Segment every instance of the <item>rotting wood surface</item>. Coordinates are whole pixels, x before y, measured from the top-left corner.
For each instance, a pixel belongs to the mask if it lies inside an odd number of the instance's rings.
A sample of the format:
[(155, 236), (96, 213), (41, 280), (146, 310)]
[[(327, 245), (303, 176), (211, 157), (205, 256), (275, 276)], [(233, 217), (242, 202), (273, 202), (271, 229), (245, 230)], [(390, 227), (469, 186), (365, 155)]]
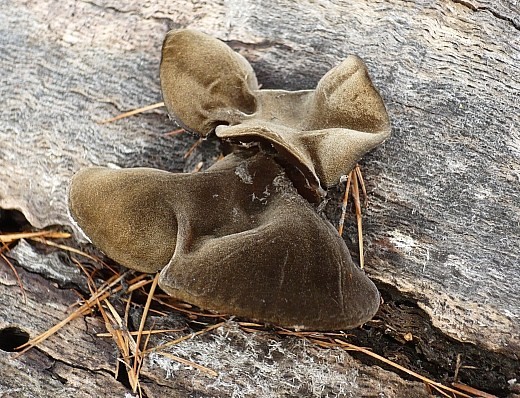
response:
[[(381, 2), (257, 2), (245, 1), (194, 3), (185, 1), (157, 2), (153, 6), (127, 1), (116, 6), (103, 1), (56, 3), (48, 1), (0, 2), (2, 101), (0, 112), (0, 208), (21, 210), (33, 226), (69, 225), (66, 210), (66, 187), (71, 174), (87, 165), (149, 166), (174, 171), (189, 171), (202, 160), (205, 168), (217, 157), (216, 141), (208, 140), (186, 160), (181, 156), (196, 140), (186, 134), (172, 138), (162, 135), (176, 128), (161, 109), (105, 126), (95, 123), (119, 112), (160, 101), (158, 70), (161, 41), (169, 28), (196, 27), (227, 42), (251, 61), (264, 88), (311, 89), (323, 74), (351, 52), (366, 60), (374, 82), (385, 100), (393, 123), (393, 137), (361, 162), (369, 190), (370, 203), (365, 218), (366, 271), (380, 286), (391, 285), (407, 300), (431, 315), (431, 323), (443, 334), (515, 360), (520, 352), (520, 278), (518, 273), (520, 238), (520, 103), (520, 14), (516, 2)], [(21, 266), (35, 266), (38, 256), (26, 248), (13, 255)], [(195, 391), (204, 391), (209, 383), (192, 371), (182, 374), (192, 378)], [(326, 213), (337, 223), (338, 209), (331, 200)], [(19, 311), (32, 319), (36, 309), (20, 305)], [(5, 326), (16, 321), (11, 312), (0, 319)], [(2, 279), (11, 281), (8, 267), (2, 266)], [(43, 325), (22, 324), (33, 333)], [(11, 297), (16, 297), (16, 286), (11, 286)], [(40, 283), (29, 278), (23, 283)]]

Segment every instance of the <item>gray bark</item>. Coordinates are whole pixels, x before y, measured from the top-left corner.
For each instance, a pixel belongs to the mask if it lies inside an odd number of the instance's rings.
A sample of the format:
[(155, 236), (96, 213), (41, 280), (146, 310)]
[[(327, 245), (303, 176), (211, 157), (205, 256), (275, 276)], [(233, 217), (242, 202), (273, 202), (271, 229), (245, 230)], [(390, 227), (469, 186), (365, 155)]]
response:
[[(120, 112), (161, 101), (158, 69), (162, 39), (169, 28), (194, 27), (225, 41), (251, 61), (264, 88), (312, 89), (322, 75), (351, 53), (361, 56), (367, 63), (374, 82), (384, 98), (393, 123), (393, 137), (361, 162), (369, 192), (369, 205), (364, 218), (367, 274), (381, 285), (391, 285), (431, 316), (431, 324), (448, 337), (515, 359), (520, 353), (520, 277), (518, 272), (520, 240), (520, 11), (515, 1), (376, 1), (312, 2), (231, 0), (222, 2), (158, 1), (154, 3), (91, 1), (68, 2), (4, 0), (0, 2), (0, 95), (0, 208), (20, 210), (36, 229), (51, 225), (71, 226), (66, 210), (66, 188), (73, 173), (84, 166), (113, 164), (123, 167), (148, 166), (174, 171), (189, 171), (201, 160), (207, 168), (218, 154), (215, 141), (208, 140), (186, 160), (181, 156), (197, 140), (187, 134), (170, 138), (163, 134), (176, 128), (162, 109), (106, 125), (96, 123)], [(56, 312), (40, 322), (31, 317), (42, 308), (35, 294), (34, 307), (20, 305), (17, 312), (7, 308), (2, 315), (0, 326), (19, 323), (33, 335), (64, 315)], [(197, 371), (179, 371), (192, 378), (192, 387), (150, 370), (151, 384), (163, 385), (172, 396), (175, 390), (198, 391), (204, 396), (217, 394)], [(348, 372), (359, 372), (361, 379), (384, 377), (404, 389), (418, 387), (374, 367), (368, 368), (341, 354)], [(6, 308), (18, 301), (9, 269), (2, 265), (1, 297)], [(37, 255), (26, 248), (13, 255), (21, 265), (31, 267)], [(327, 214), (337, 223), (339, 194), (332, 190)], [(328, 355), (307, 346), (303, 352), (316, 360), (330, 361), (335, 352)], [(2, 366), (34, 368), (27, 356), (16, 364), (2, 359)], [(229, 382), (242, 389), (253, 388), (242, 374)], [(338, 386), (335, 379), (346, 370), (335, 366), (326, 384)], [(303, 349), (294, 342), (284, 342), (287, 356)], [(75, 340), (85, 338), (79, 321), (71, 330)], [(269, 336), (249, 337), (257, 345), (269, 343)], [(268, 395), (284, 383), (277, 379), (268, 391), (258, 390)], [(98, 371), (87, 376), (80, 372), (77, 380), (101, 377)], [(377, 390), (369, 383), (352, 394)], [(72, 353), (60, 366), (75, 366)], [(30, 278), (24, 284), (46, 284), (45, 280)], [(279, 371), (287, 362), (277, 361), (272, 369)], [(100, 343), (96, 339), (84, 350), (94, 350)], [(53, 376), (44, 373), (33, 376), (41, 381)], [(245, 339), (241, 331), (232, 332), (236, 340)], [(47, 345), (43, 352), (52, 357), (56, 354)], [(56, 300), (70, 304), (58, 291)], [(116, 382), (98, 382), (101, 388)], [(0, 395), (7, 384), (0, 382)], [(400, 396), (396, 389), (387, 396)], [(99, 358), (91, 358), (93, 367)]]

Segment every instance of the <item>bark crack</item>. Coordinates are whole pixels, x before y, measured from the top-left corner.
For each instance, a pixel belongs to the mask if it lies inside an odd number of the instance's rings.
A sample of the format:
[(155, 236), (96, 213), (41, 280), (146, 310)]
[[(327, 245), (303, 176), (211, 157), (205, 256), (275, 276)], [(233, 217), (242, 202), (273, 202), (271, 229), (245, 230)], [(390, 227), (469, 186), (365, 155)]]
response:
[(115, 6), (101, 5), (91, 0), (81, 0), (83, 3), (88, 4), (94, 7), (99, 8), (106, 11), (111, 11), (115, 13), (127, 14), (130, 15), (138, 15), (145, 20), (150, 20), (150, 19), (159, 21), (169, 23), (169, 24), (175, 22), (171, 18), (164, 16), (147, 15), (147, 16), (142, 15), (140, 11), (136, 9), (127, 9), (127, 10), (119, 8)]
[(510, 16), (504, 15), (493, 9), (489, 7), (485, 6), (478, 6), (474, 4), (469, 1), (463, 0), (452, 0), (454, 3), (459, 4), (475, 12), (486, 11), (490, 12), (495, 18), (511, 23), (516, 30), (520, 30), (520, 23)]
[[(56, 368), (56, 364), (59, 364), (71, 369), (75, 369), (83, 371), (93, 375), (94, 378), (97, 375), (102, 375), (107, 376), (116, 381), (125, 389), (128, 390), (128, 386), (127, 386), (121, 381), (116, 378), (112, 371), (108, 369), (102, 368), (91, 368), (87, 366), (84, 366), (77, 362), (72, 363), (60, 358), (55, 357), (50, 353), (43, 349), (39, 347), (35, 347), (34, 349), (39, 351), (43, 355), (47, 357), (53, 363), (46, 370), (57, 380), (63, 385), (67, 385), (70, 381), (67, 377), (61, 376)], [(143, 393), (143, 397), (146, 398), (146, 394)]]
[[(109, 375), (111, 377), (115, 377), (113, 373), (107, 369), (101, 368), (88, 368), (90, 367), (80, 365), (78, 362), (70, 363), (62, 359), (54, 357), (53, 355), (46, 351), (38, 347), (34, 347), (40, 350), (40, 352), (56, 363), (58, 363), (68, 367), (81, 370), (89, 373)], [(52, 366), (48, 371), (51, 371), (56, 378), (60, 379), (64, 379), (63, 376), (60, 376), (54, 373)]]
[[(396, 362), (410, 369), (429, 376), (435, 380), (462, 382), (487, 392), (503, 396), (510, 392), (508, 381), (516, 377), (520, 369), (520, 365), (514, 353), (503, 353), (491, 351), (471, 342), (462, 342), (449, 337), (441, 330), (434, 327), (428, 314), (418, 306), (416, 299), (406, 296), (393, 286), (376, 280), (375, 282), (384, 298), (384, 302), (374, 319), (368, 322), (361, 328), (349, 331), (353, 344), (369, 347), (375, 352), (386, 357), (391, 357)], [(351, 355), (366, 365), (376, 365), (393, 372), (406, 379), (410, 377), (392, 368), (352, 351)]]

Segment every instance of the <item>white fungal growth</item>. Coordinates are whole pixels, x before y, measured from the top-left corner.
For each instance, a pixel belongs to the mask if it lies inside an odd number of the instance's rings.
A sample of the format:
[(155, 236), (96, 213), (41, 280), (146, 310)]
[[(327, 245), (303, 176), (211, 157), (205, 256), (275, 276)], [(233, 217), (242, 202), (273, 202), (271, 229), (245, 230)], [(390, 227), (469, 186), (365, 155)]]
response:
[(274, 178), (272, 185), (273, 185), (278, 193), (285, 193), (289, 192), (294, 193), (296, 190), (293, 185), (284, 174), (280, 174)]
[(174, 373), (182, 369), (191, 369), (191, 367), (182, 364), (155, 353), (151, 353), (149, 356), (149, 360), (152, 367), (157, 366), (165, 372), (165, 378), (167, 379), (171, 378)]
[(250, 174), (247, 168), (247, 164), (244, 162), (238, 165), (235, 170), (235, 174), (240, 178), (243, 183), (248, 184), (253, 184), (253, 178)]
[[(302, 396), (314, 398), (323, 397), (359, 397), (360, 387), (358, 383), (358, 368), (345, 351), (339, 350), (328, 351), (315, 349), (302, 339), (284, 339), (272, 338), (268, 335), (242, 333), (236, 323), (231, 321), (209, 334), (184, 341), (180, 344), (168, 347), (167, 352), (206, 367), (217, 373), (217, 377), (208, 377), (204, 388), (206, 396), (224, 396), (240, 398), (250, 398), (282, 396)], [(148, 356), (151, 370), (161, 369), (165, 378), (191, 378), (197, 370), (175, 362), (157, 353), (153, 353)], [(280, 372), (283, 363), (284, 372)], [(245, 378), (241, 378), (245, 374), (249, 375)]]
[(263, 191), (261, 196), (257, 196), (254, 192), (251, 196), (253, 201), (257, 200), (264, 205), (267, 204), (268, 198), (271, 194), (269, 191), (269, 187), (267, 185), (264, 191)]
[(412, 252), (416, 246), (415, 240), (411, 237), (402, 233), (398, 230), (394, 230), (389, 234), (391, 235), (389, 239), (395, 247), (399, 249), (408, 254)]

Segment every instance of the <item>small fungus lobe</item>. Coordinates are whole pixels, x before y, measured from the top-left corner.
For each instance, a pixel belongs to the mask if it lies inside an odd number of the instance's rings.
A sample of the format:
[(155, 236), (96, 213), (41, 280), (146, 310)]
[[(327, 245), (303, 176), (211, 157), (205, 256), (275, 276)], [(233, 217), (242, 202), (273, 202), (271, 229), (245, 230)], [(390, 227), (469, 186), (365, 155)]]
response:
[(296, 91), (274, 90), (260, 90), (253, 69), (245, 59), (219, 40), (192, 30), (181, 30), (168, 33), (163, 44), (160, 74), (164, 101), (171, 116), (190, 131), (205, 136), (214, 129), (218, 137), (238, 143), (247, 143), (252, 141), (267, 142), (278, 152), (282, 162), (299, 170), (303, 177), (303, 185), (297, 188), (311, 190), (319, 197), (323, 196), (324, 190), (338, 183), (341, 176), (347, 174), (362, 156), (388, 138), (390, 134), (390, 122), (382, 99), (370, 80), (366, 66), (358, 56), (351, 56), (324, 75), (315, 89)]

